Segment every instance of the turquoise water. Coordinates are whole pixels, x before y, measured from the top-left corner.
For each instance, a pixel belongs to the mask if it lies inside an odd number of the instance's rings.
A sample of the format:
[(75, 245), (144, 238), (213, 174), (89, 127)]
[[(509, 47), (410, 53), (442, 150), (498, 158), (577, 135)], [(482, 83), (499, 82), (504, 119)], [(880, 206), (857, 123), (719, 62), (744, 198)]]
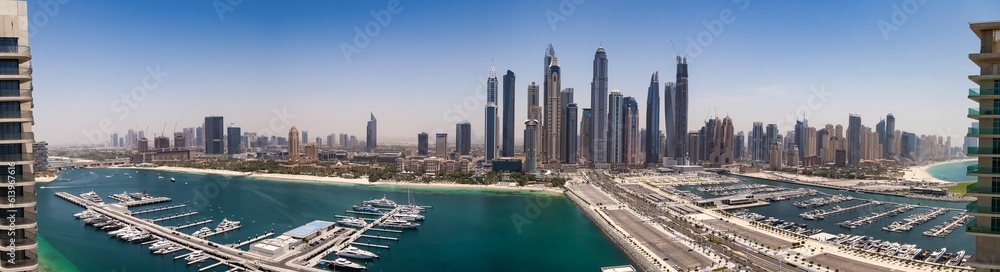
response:
[[(51, 246), (54, 254), (60, 254), (80, 271), (196, 271), (196, 266), (187, 266), (169, 256), (153, 255), (145, 247), (111, 238), (104, 232), (85, 225), (70, 215), (83, 209), (53, 195), (61, 191), (77, 194), (94, 191), (110, 202), (109, 194), (143, 190), (154, 196), (166, 196), (174, 199), (171, 204), (187, 202), (188, 207), (140, 215), (142, 219), (198, 210), (198, 215), (158, 222), (162, 225), (178, 225), (211, 217), (217, 221), (208, 225), (213, 228), (224, 217), (242, 221), (244, 228), (208, 239), (220, 243), (230, 243), (273, 230), (280, 233), (317, 219), (335, 221), (334, 214), (345, 214), (344, 210), (364, 200), (385, 196), (403, 202), (408, 198), (405, 188), (291, 182), (223, 176), (161, 172), (150, 170), (82, 169), (65, 171), (60, 176), (71, 180), (39, 185), (38, 201), (40, 233)], [(419, 229), (402, 233), (399, 241), (359, 240), (368, 243), (389, 244), (391, 249), (372, 249), (382, 258), (368, 264), (369, 271), (597, 271), (599, 267), (631, 263), (625, 254), (564, 196), (513, 192), (494, 192), (472, 189), (463, 190), (414, 188), (411, 195), (418, 204), (435, 206), (426, 213), (427, 219)], [(175, 183), (156, 178), (157, 173), (178, 179)], [(519, 225), (514, 222), (514, 217), (528, 219)], [(224, 265), (208, 271), (226, 271)], [(124, 174), (127, 170), (134, 178), (129, 180)], [(188, 233), (195, 232), (196, 227), (183, 230)], [(165, 206), (170, 204), (148, 205), (148, 207)]]
[(974, 181), (976, 180), (974, 176), (967, 176), (967, 166), (976, 164), (976, 161), (961, 161), (957, 162), (947, 163), (929, 167), (926, 172), (935, 178), (952, 182), (959, 182)]

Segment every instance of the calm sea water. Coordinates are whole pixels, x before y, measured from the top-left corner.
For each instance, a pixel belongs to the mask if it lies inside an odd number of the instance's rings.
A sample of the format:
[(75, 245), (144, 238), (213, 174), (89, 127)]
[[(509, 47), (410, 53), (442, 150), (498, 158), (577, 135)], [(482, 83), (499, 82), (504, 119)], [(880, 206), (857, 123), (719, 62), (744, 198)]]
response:
[(928, 174), (938, 179), (953, 182), (959, 182), (974, 181), (976, 180), (974, 176), (967, 176), (967, 167), (970, 165), (976, 164), (976, 161), (961, 161), (957, 162), (947, 163), (929, 167), (927, 170)]
[[(198, 210), (198, 215), (158, 222), (162, 225), (178, 225), (207, 218), (217, 220), (207, 226), (214, 227), (223, 217), (243, 221), (244, 228), (208, 239), (220, 243), (231, 243), (274, 230), (281, 233), (314, 220), (335, 221), (334, 214), (340, 214), (361, 201), (384, 196), (403, 202), (407, 200), (406, 188), (290, 182), (215, 175), (189, 174), (143, 170), (105, 169), (82, 169), (62, 172), (61, 178), (70, 178), (39, 186), (38, 203), (40, 232), (47, 243), (39, 247), (44, 260), (53, 271), (197, 271), (197, 266), (187, 266), (168, 255), (152, 255), (146, 247), (111, 238), (105, 232), (86, 226), (71, 215), (83, 209), (53, 195), (61, 191), (78, 194), (95, 190), (110, 203), (109, 194), (144, 190), (151, 195), (173, 197), (171, 204), (187, 203), (188, 207), (140, 215), (142, 219)], [(369, 271), (597, 271), (599, 267), (631, 263), (625, 254), (565, 197), (534, 193), (494, 192), (475, 189), (437, 189), (413, 188), (412, 197), (418, 204), (434, 206), (426, 213), (427, 219), (418, 230), (403, 232), (399, 241), (359, 240), (368, 243), (389, 244), (392, 249), (372, 249), (382, 258), (368, 264)], [(529, 220), (517, 226), (512, 218), (519, 216)], [(224, 265), (209, 271), (225, 271)], [(183, 230), (188, 233), (196, 231), (196, 227)], [(168, 182), (169, 177), (175, 177), (178, 182)], [(168, 178), (158, 180), (157, 173)], [(135, 177), (129, 180), (126, 171)], [(159, 204), (146, 207), (166, 206)]]
[[(849, 229), (838, 226), (840, 222), (891, 209), (894, 205), (883, 205), (871, 206), (837, 215), (828, 216), (823, 220), (808, 220), (801, 218), (798, 214), (818, 208), (799, 208), (793, 205), (794, 201), (812, 198), (811, 196), (797, 199), (774, 202), (768, 206), (749, 208), (750, 211), (766, 216), (807, 225), (811, 228), (818, 228), (829, 234), (841, 234), (864, 235), (892, 242), (915, 244), (924, 249), (935, 250), (945, 246), (950, 253), (965, 249), (968, 255), (974, 252), (974, 240), (972, 236), (966, 235), (964, 227), (957, 229), (946, 237), (942, 238), (923, 236), (922, 233), (958, 214), (960, 211), (951, 211), (925, 223), (915, 227), (911, 231), (899, 233), (884, 231), (881, 228), (912, 214), (926, 212), (929, 208), (917, 208), (899, 215), (876, 221), (871, 224), (853, 229)], [(875, 194), (858, 193), (822, 188), (744, 177), (736, 177), (748, 183), (755, 183), (773, 185), (791, 188), (805, 188), (814, 189), (827, 194), (840, 194), (862, 199), (869, 199), (881, 201), (960, 209), (964, 209), (967, 203), (936, 201)], [(687, 190), (707, 198), (713, 197), (694, 189), (695, 186), (680, 186), (680, 190)], [(856, 200), (837, 204), (843, 207), (851, 206), (860, 202)], [(829, 209), (834, 205), (827, 205), (820, 209)]]

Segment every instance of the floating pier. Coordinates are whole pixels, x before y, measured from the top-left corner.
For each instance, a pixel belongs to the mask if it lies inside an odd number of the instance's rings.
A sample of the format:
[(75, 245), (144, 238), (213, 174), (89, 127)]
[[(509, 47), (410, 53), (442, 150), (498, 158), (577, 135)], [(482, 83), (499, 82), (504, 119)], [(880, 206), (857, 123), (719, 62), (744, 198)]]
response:
[(221, 234), (239, 229), (243, 226), (239, 226), (237, 227), (228, 229), (224, 231), (219, 232), (213, 231), (209, 233), (202, 237), (202, 239), (206, 239), (209, 237)]
[(179, 218), (188, 216), (198, 214), (197, 210), (192, 212), (184, 213), (175, 215), (152, 219), (147, 220), (147, 221), (155, 223), (156, 222), (162, 221)]
[(377, 228), (369, 228), (368, 230), (376, 231), (387, 232), (397, 233), (401, 233), (404, 231), (400, 230), (385, 229)]
[(175, 230), (178, 230), (196, 226), (209, 223), (214, 221), (211, 219), (207, 219), (205, 220), (199, 221), (187, 224), (177, 226), (169, 227), (167, 227)]
[(389, 249), (389, 247), (388, 245), (384, 245), (372, 244), (356, 242), (352, 242), (351, 244), (353, 245), (364, 246), (381, 248), (385, 249)]
[(394, 237), (379, 236), (362, 234), (361, 233), (360, 237), (370, 238), (379, 239), (389, 240), (398, 241), (399, 239), (400, 238)]
[(130, 214), (135, 215), (147, 213), (160, 211), (183, 207), (187, 206), (184, 204), (179, 204), (175, 205), (167, 206), (163, 207), (153, 208), (142, 210), (134, 211)]
[(153, 197), (153, 198), (131, 201), (117, 203), (128, 207), (135, 206), (145, 205), (158, 203), (167, 202), (171, 201), (171, 199), (166, 197)]
[(202, 268), (197, 271), (206, 271), (217, 266), (225, 264), (221, 261), (216, 263)]
[(83, 200), (77, 197), (65, 192), (58, 192), (54, 194), (74, 204), (78, 205), (82, 207), (86, 207), (90, 204), (84, 202)]
[(345, 212), (349, 213), (358, 214), (369, 215), (376, 216), (380, 216), (384, 215), (384, 213), (380, 213), (362, 212), (349, 210), (345, 210)]
[(264, 239), (273, 235), (275, 233), (273, 232), (269, 232), (264, 234), (250, 239), (246, 241), (235, 244), (231, 244), (228, 246), (235, 248), (239, 248), (243, 246), (251, 244)]

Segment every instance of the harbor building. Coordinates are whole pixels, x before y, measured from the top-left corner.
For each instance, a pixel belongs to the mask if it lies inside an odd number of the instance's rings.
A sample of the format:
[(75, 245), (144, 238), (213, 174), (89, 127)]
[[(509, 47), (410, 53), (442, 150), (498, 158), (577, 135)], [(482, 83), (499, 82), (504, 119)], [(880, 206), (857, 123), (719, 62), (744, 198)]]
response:
[(36, 223), (37, 212), (34, 174), (35, 170), (34, 135), (32, 131), (34, 122), (32, 110), (33, 106), (32, 64), (29, 46), (27, 1), (15, 1), (5, 0), (0, 11), (0, 18), (5, 26), (0, 29), (0, 76), (0, 106), (0, 123), (4, 128), (4, 136), (0, 141), (0, 161), (5, 165), (8, 176), (8, 185), (3, 204), (5, 212), (5, 231), (0, 235), (3, 239), (4, 251), (0, 260), (0, 271), (37, 271), (39, 259), (37, 237), (38, 227)]
[[(968, 77), (978, 88), (970, 89), (968, 98), (976, 102), (977, 107), (969, 109), (968, 117), (980, 123), (979, 128), (969, 128), (968, 136), (978, 138), (979, 147), (969, 147), (968, 155), (977, 157), (978, 163), (968, 167), (968, 175), (977, 177), (977, 183), (968, 186), (968, 195), (976, 197), (977, 201), (967, 205), (967, 211), (977, 218), (967, 224), (966, 234), (975, 236), (975, 254), (967, 263), (976, 268), (976, 272), (1000, 271), (1000, 230), (1000, 166), (1000, 128), (1000, 110), (996, 106), (1000, 101), (1000, 21), (970, 22), (970, 27), (981, 42), (980, 52), (969, 54), (969, 58), (979, 67), (979, 73)], [(903, 134), (904, 142), (908, 135)]]

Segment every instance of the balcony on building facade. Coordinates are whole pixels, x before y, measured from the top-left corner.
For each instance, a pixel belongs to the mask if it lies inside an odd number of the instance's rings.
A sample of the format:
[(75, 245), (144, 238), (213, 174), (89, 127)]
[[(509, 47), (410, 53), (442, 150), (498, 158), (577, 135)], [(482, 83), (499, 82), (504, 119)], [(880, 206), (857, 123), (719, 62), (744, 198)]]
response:
[(995, 176), (1000, 177), (1000, 168), (987, 167), (981, 168), (977, 165), (971, 165), (967, 167), (967, 175), (972, 176), (986, 176), (990, 177)]
[(969, 128), (967, 132), (968, 137), (996, 137), (1000, 136), (1000, 128)]
[(975, 219), (971, 221), (966, 225), (966, 232), (973, 235), (987, 236), (1000, 237), (1000, 226), (978, 226), (978, 219)]
[(0, 90), (0, 102), (15, 101), (30, 101), (32, 98), (32, 89), (11, 89), (9, 90)]
[(973, 119), (984, 118), (1000, 118), (1000, 108), (969, 108), (968, 113), (968, 117)]
[(973, 100), (982, 99), (1000, 99), (1000, 89), (994, 88), (970, 88), (968, 97)]
[(32, 70), (30, 67), (0, 67), (0, 80), (17, 80), (22, 82), (31, 80)]
[(25, 45), (8, 45), (4, 46), (0, 46), (0, 59), (16, 59), (23, 63), (31, 59), (30, 47)]
[(984, 63), (990, 61), (1000, 59), (1000, 52), (991, 52), (989, 53), (973, 53), (969, 54), (969, 59), (978, 64)]
[(986, 197), (995, 196), (1000, 196), (1000, 187), (981, 186), (977, 183), (972, 183), (967, 186), (967, 195), (974, 196), (988, 196)]
[(18, 154), (0, 154), (0, 163), (5, 162), (33, 162), (34, 160), (34, 154), (28, 153), (22, 153)]
[(0, 111), (0, 121), (7, 122), (28, 122), (33, 121), (33, 115), (32, 111)]
[(6, 260), (0, 263), (0, 271), (34, 271), (38, 266), (38, 259), (30, 259), (10, 260)]
[(1000, 80), (1000, 74), (981, 74), (979, 75), (971, 75), (967, 77), (972, 81), (977, 82), (985, 81)]
[(23, 132), (21, 133), (0, 133), (0, 144), (4, 143), (8, 143), (22, 141), (26, 141), (30, 142), (34, 140), (34, 136), (32, 132)]
[(996, 206), (979, 206), (977, 202), (972, 202), (967, 205), (965, 210), (970, 214), (978, 216), (1000, 216), (1000, 207)]
[[(989, 148), (975, 147), (969, 147), (966, 154), (969, 156), (986, 157), (1000, 157), (1000, 147)], [(991, 170), (989, 169), (982, 169), (985, 170)]]

